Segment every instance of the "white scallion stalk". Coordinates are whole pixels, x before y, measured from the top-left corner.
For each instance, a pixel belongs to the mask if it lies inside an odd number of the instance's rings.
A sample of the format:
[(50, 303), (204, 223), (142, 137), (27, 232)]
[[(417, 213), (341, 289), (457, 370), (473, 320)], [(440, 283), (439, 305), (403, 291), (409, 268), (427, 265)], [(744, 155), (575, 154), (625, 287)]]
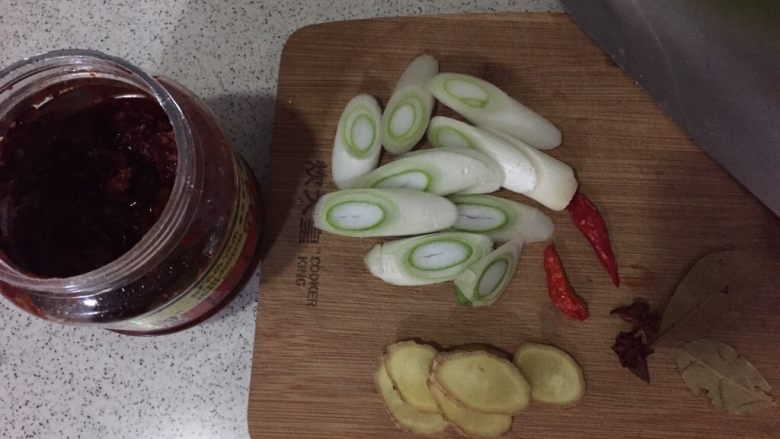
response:
[(523, 245), (522, 241), (510, 241), (485, 256), (466, 268), (454, 278), (455, 292), (459, 302), (477, 307), (490, 305), (497, 301), (509, 284), (516, 271), (520, 252)]
[(526, 242), (535, 242), (547, 240), (553, 235), (554, 225), (551, 219), (538, 209), (507, 199), (490, 195), (454, 195), (448, 198), (456, 205), (458, 212), (458, 218), (452, 229), (465, 232), (486, 234), (496, 242), (506, 242), (519, 239)]
[(561, 133), (551, 122), (523, 105), (489, 82), (472, 76), (454, 73), (440, 73), (427, 82), (426, 87), (440, 102), (457, 112), (476, 125), (494, 129), (518, 138), (539, 149), (548, 150), (559, 146), (561, 142)]
[(533, 148), (515, 138), (496, 131), (485, 130), (490, 134), (502, 139), (525, 153), (532, 163), (537, 172), (538, 178), (537, 185), (529, 192), (523, 194), (539, 202), (552, 210), (561, 211), (567, 207), (577, 190), (579, 183), (575, 176), (574, 171), (569, 165), (551, 156)]
[(448, 281), (452, 280), (464, 269), (480, 259), (490, 252), (492, 245), (490, 238), (484, 235), (456, 232), (444, 232), (415, 237), (389, 242), (375, 246), (365, 258), (365, 263), (371, 273), (388, 283), (396, 285), (423, 285)]
[(332, 174), (335, 185), (341, 189), (352, 188), (358, 179), (375, 169), (378, 163), (381, 149), (381, 109), (376, 99), (372, 95), (362, 94), (354, 97), (347, 105), (340, 118), (334, 142), (332, 157)]
[(448, 117), (438, 116), (431, 120), (428, 130), (428, 139), (432, 145), (438, 148), (442, 147), (467, 146), (481, 151), (492, 157), (503, 169), (504, 180), (501, 186), (512, 191), (523, 194), (533, 190), (537, 183), (538, 178), (536, 170), (528, 156), (510, 144), (486, 132), (466, 123)]
[(503, 187), (514, 192), (521, 193), (553, 210), (559, 211), (565, 209), (576, 191), (578, 184), (572, 168), (565, 163), (512, 137), (494, 130), (483, 129), (449, 118), (438, 116), (432, 119), (428, 131), (428, 139), (435, 147), (467, 145), (482, 151), (494, 158), (504, 168), (504, 180)]
[(440, 195), (447, 195), (458, 192), (481, 193), (494, 192), (500, 188), (503, 180), (503, 172), (499, 164), (489, 156), (477, 150), (466, 148), (437, 148), (412, 152), (404, 155), (398, 159), (376, 169), (355, 183), (355, 187), (374, 188), (401, 188), (418, 190)]
[(434, 106), (434, 99), (430, 92), (425, 88), (425, 83), (439, 72), (438, 60), (430, 55), (421, 55), (414, 59), (402, 74), (382, 115), (382, 143), (387, 151), (392, 154), (402, 154), (412, 149), (423, 137)]
[(353, 237), (371, 237), (416, 235), (438, 231), (451, 227), (457, 219), (457, 211), (453, 203), (445, 198), (428, 193), (407, 189), (348, 189), (327, 194), (321, 197), (316, 205), (314, 214), (315, 226), (320, 229), (334, 234)]
[(497, 161), (487, 154), (475, 148), (465, 148), (451, 147), (449, 148), (439, 148), (458, 152), (468, 156), (481, 162), (489, 172), (488, 174), (481, 173), (482, 167), (478, 166), (473, 169), (461, 168), (461, 174), (476, 173), (473, 171), (479, 171), (478, 183), (473, 186), (455, 193), (464, 195), (473, 194), (484, 194), (498, 191), (502, 187), (504, 180), (504, 173), (503, 168)]

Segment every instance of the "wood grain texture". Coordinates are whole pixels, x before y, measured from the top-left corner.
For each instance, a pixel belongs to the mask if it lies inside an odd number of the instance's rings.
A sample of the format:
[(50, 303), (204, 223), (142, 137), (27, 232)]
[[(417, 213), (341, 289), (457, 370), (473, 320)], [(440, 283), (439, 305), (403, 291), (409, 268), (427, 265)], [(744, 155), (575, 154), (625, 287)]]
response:
[[(673, 349), (660, 349), (649, 359), (653, 383), (647, 386), (620, 367), (610, 347), (623, 324), (607, 312), (637, 296), (647, 296), (654, 306), (663, 306), (682, 277), (699, 257), (720, 249), (741, 248), (780, 259), (780, 222), (702, 151), (564, 14), (510, 14), (386, 19), (326, 24), (303, 28), (290, 37), (282, 55), (273, 146), (266, 257), (263, 268), (249, 409), (250, 430), (254, 438), (412, 438), (395, 428), (373, 387), (372, 376), (384, 346), (400, 339), (417, 338), (448, 346), (469, 343), (489, 343), (511, 352), (525, 340), (553, 343), (570, 352), (583, 366), (589, 388), (583, 403), (567, 411), (535, 405), (516, 417), (510, 437), (547, 438), (776, 437), (780, 429), (780, 413), (776, 410), (762, 416), (732, 417), (712, 410), (706, 398), (693, 396), (676, 372)], [(372, 93), (385, 102), (405, 65), (422, 51), (438, 56), (443, 70), (473, 74), (488, 79), (553, 121), (564, 133), (564, 144), (551, 154), (575, 166), (583, 190), (599, 206), (607, 221), (624, 283), (616, 290), (585, 240), (564, 213), (551, 213), (557, 227), (555, 240), (572, 284), (589, 303), (592, 317), (584, 322), (569, 321), (549, 306), (541, 260), (544, 244), (527, 245), (517, 274), (503, 298), (492, 307), (474, 310), (456, 304), (450, 283), (409, 289), (387, 285), (369, 275), (361, 259), (378, 240), (351, 239), (322, 234), (318, 242), (299, 243), (316, 236), (306, 232), (309, 201), (320, 191), (335, 190), (327, 168), (320, 188), (316, 160), (329, 165), (333, 137), (342, 107), (358, 92)], [(777, 342), (780, 331), (780, 291), (755, 303), (752, 318), (714, 335), (748, 357), (776, 389), (780, 388), (780, 353)], [(500, 194), (520, 201), (520, 195)], [(451, 114), (439, 105), (439, 114)]]

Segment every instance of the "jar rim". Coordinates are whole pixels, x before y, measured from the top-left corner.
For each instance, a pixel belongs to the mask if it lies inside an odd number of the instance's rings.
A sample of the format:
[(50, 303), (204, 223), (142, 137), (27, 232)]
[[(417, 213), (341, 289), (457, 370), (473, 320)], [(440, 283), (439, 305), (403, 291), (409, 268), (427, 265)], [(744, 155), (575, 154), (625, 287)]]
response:
[[(143, 276), (145, 267), (162, 259), (172, 248), (171, 243), (179, 238), (192, 203), (193, 175), (196, 169), (192, 134), (182, 109), (161, 83), (140, 68), (120, 58), (97, 51), (81, 49), (66, 49), (52, 51), (26, 58), (0, 71), (0, 93), (27, 76), (49, 69), (74, 64), (83, 65), (91, 62), (106, 63), (122, 70), (145, 87), (144, 91), (157, 101), (170, 121), (173, 130), (177, 153), (177, 165), (174, 183), (167, 202), (160, 216), (151, 227), (131, 249), (107, 264), (90, 271), (75, 276), (46, 278), (27, 275), (0, 257), (0, 280), (20, 288), (60, 295), (78, 295), (84, 293), (94, 294), (112, 290)], [(62, 59), (63, 64), (45, 65)]]

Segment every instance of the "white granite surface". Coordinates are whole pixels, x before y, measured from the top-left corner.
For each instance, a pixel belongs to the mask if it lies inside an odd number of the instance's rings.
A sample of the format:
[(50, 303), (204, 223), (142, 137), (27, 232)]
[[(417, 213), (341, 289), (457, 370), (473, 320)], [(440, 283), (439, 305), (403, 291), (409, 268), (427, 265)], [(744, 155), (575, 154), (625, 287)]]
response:
[[(0, 438), (133, 438), (217, 438), (248, 438), (246, 414), (259, 278), (259, 272), (229, 308), (202, 325), (174, 335), (151, 338), (126, 337), (97, 329), (60, 326), (32, 318), (0, 301)], [(165, 74), (185, 84), (210, 103), (237, 146), (262, 181), (265, 174), (279, 58), (285, 40), (294, 30), (311, 23), (380, 16), (527, 10), (537, 11), (560, 10), (556, 0), (253, 0), (129, 0), (125, 1), (61, 0), (0, 1), (0, 67), (35, 53), (61, 48), (91, 48), (123, 57), (153, 72)]]

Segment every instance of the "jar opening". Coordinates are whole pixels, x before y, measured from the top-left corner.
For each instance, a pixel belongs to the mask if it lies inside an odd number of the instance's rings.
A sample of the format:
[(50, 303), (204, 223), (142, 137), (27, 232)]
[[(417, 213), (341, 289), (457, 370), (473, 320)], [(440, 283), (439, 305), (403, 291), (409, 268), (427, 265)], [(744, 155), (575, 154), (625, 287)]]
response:
[[(17, 248), (5, 246), (0, 256), (0, 280), (15, 286), (53, 294), (76, 294), (109, 290), (143, 275), (144, 271), (164, 258), (179, 239), (191, 200), (193, 177), (192, 135), (180, 108), (160, 83), (139, 69), (122, 60), (94, 51), (68, 50), (52, 52), (25, 60), (0, 72), (0, 140), (11, 146), (18, 142), (19, 148), (8, 147), (3, 153), (12, 153), (24, 163), (36, 163), (35, 170), (44, 172), (44, 177), (33, 175), (12, 185), (17, 202), (9, 203), (7, 196), (0, 207), (3, 230), (16, 218), (15, 239), (19, 240)], [(44, 127), (55, 131), (58, 126), (66, 133), (46, 137), (48, 147), (38, 150), (24, 149), (23, 144)], [(16, 124), (16, 110), (25, 106), (39, 118), (26, 120), (26, 132)], [(78, 162), (78, 176), (66, 169)], [(72, 147), (82, 141), (91, 143), (89, 148)], [(111, 152), (105, 151), (104, 144), (115, 142)]]

